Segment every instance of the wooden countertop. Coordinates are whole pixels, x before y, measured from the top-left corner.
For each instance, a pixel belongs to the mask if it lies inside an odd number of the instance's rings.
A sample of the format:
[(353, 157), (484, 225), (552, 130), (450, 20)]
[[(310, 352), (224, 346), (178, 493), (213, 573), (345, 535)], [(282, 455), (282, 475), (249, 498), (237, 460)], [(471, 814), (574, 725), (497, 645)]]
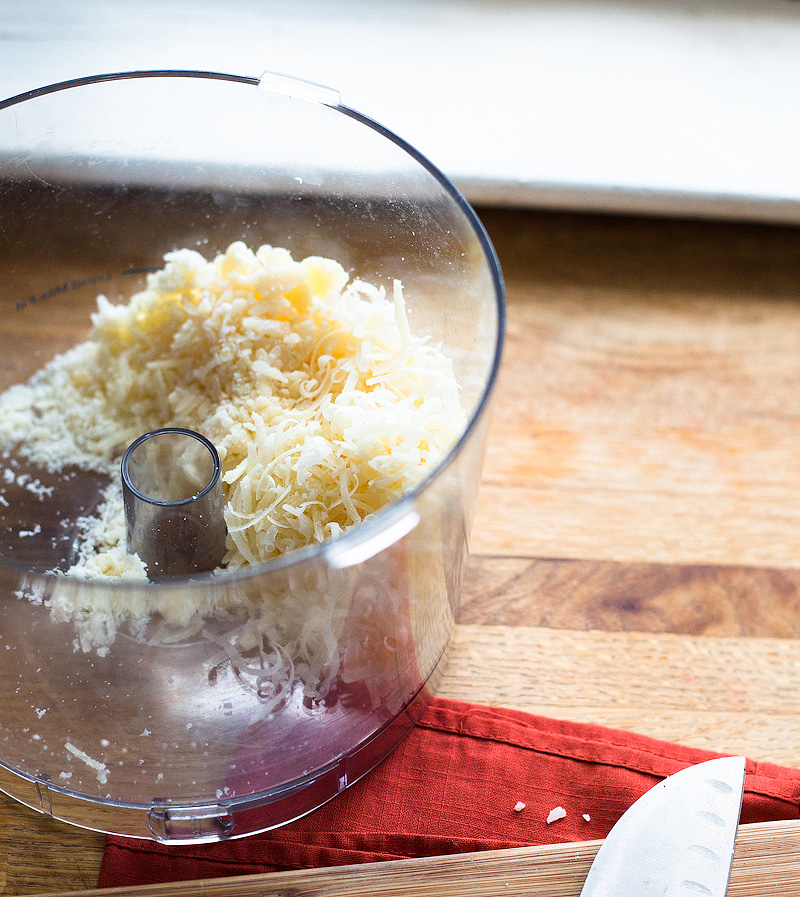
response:
[[(620, 727), (679, 742), (800, 767), (800, 662), (797, 655), (800, 620), (800, 230), (744, 225), (488, 210), (481, 215), (495, 243), (507, 280), (509, 309), (507, 343), (493, 411), (468, 575), (443, 695)], [(70, 828), (0, 797), (0, 891), (11, 895), (93, 888), (96, 882), (104, 837)]]

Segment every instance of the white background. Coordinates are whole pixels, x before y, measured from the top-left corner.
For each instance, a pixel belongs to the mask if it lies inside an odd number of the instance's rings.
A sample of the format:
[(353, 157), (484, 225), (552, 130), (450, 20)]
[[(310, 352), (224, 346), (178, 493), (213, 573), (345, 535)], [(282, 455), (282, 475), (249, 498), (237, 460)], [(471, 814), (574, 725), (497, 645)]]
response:
[(412, 143), (448, 174), (473, 202), (800, 220), (800, 0), (486, 0), (173, 0), (0, 0), (0, 95), (6, 97), (59, 80), (104, 72), (148, 68), (198, 68), (258, 76), (267, 68), (338, 88), (344, 103), (376, 119)]

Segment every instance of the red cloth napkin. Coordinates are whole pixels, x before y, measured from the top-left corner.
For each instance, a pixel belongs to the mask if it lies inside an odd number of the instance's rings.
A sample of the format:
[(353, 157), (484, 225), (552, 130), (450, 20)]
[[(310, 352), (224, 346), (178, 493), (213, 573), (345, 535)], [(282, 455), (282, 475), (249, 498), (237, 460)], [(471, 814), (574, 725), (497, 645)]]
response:
[[(660, 779), (684, 767), (719, 755), (604, 727), (553, 720), (521, 712), (435, 699), (416, 727), (384, 762), (332, 801), (299, 821), (260, 835), (209, 845), (169, 846), (147, 841), (108, 836), (98, 887), (124, 886), (505, 848), (603, 838), (626, 809)], [(799, 818), (800, 770), (748, 760), (741, 822)], [(548, 824), (548, 813), (561, 806), (567, 816)]]

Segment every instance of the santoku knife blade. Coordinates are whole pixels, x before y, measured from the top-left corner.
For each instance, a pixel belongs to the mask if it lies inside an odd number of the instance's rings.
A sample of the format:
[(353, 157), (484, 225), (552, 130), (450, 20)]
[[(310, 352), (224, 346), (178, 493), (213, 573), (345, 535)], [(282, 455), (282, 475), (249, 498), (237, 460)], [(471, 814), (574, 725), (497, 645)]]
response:
[(724, 897), (727, 891), (744, 787), (745, 757), (723, 757), (691, 766), (668, 777), (649, 790), (626, 811), (611, 830), (596, 856), (581, 892), (582, 897)]

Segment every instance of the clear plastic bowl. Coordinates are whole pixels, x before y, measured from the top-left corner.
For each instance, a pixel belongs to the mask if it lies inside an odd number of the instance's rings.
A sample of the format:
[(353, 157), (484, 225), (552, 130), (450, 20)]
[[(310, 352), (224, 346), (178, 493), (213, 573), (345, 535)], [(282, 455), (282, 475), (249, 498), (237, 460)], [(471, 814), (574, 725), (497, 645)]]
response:
[[(86, 582), (48, 572), (69, 564), (76, 548), (76, 520), (97, 504), (103, 478), (81, 469), (53, 476), (6, 451), (0, 471), (0, 789), (34, 809), (89, 829), (173, 842), (214, 841), (272, 828), (313, 810), (363, 775), (394, 748), (427, 705), (453, 629), (481, 466), (487, 405), (499, 363), (504, 317), (503, 284), (492, 247), (474, 212), (444, 175), (399, 137), (340, 103), (335, 91), (270, 73), (259, 79), (204, 72), (147, 71), (97, 76), (54, 85), (0, 102), (0, 391), (27, 380), (51, 358), (87, 338), (98, 292), (120, 302), (142, 288), (147, 271), (162, 267), (165, 251), (194, 247), (210, 258), (236, 240), (287, 247), (297, 259), (313, 254), (335, 258), (354, 276), (388, 287), (401, 278), (413, 329), (441, 342), (454, 365), (469, 423), (443, 464), (409, 494), (335, 540), (247, 570), (146, 584)], [(257, 672), (230, 660), (230, 627), (210, 618), (196, 634), (154, 639), (140, 632), (120, 633), (109, 650), (80, 650), (73, 625), (52, 612), (60, 601), (175, 601), (186, 598), (264, 606), (291, 647), (303, 642), (303, 660), (279, 701), (259, 693)], [(330, 675), (323, 700), (309, 699), (306, 677)]]

